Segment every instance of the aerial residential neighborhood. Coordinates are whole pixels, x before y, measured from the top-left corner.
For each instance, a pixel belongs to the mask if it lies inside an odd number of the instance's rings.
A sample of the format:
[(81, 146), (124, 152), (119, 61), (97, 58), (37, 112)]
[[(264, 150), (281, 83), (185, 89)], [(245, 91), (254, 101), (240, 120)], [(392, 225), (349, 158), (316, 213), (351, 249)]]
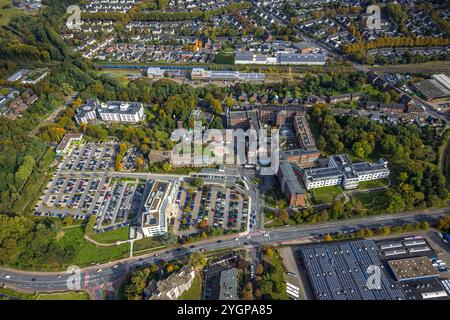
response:
[[(286, 0), (41, 0), (0, 0), (0, 298), (2, 305), (15, 300), (128, 300), (142, 300), (148, 310), (163, 309), (168, 314), (200, 317), (219, 316), (211, 301), (222, 301), (222, 316), (280, 315), (285, 304), (298, 310), (313, 300), (327, 301), (403, 300), (419, 306), (422, 301), (450, 300), (450, 7), (446, 1)], [(172, 300), (163, 306), (161, 300)]]

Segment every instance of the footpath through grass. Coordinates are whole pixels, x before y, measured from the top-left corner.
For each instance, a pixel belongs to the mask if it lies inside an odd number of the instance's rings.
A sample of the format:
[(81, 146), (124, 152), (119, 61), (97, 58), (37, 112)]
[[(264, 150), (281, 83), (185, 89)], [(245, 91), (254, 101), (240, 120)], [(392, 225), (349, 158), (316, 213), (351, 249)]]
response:
[(366, 210), (371, 211), (380, 211), (377, 213), (381, 214), (386, 209), (388, 204), (386, 200), (386, 190), (381, 190), (379, 191), (362, 193), (358, 193), (351, 196), (351, 199), (359, 201)]
[(65, 247), (72, 247), (75, 253), (71, 263), (76, 265), (82, 267), (97, 263), (103, 263), (128, 257), (130, 250), (130, 243), (123, 244), (119, 246), (99, 247), (89, 242), (84, 239), (85, 229), (85, 225), (64, 230), (64, 234), (58, 242)]
[(0, 288), (0, 298), (7, 300), (11, 299), (28, 300), (91, 300), (88, 294), (84, 292), (67, 292), (45, 293), (40, 294), (30, 293), (26, 293), (14, 290), (7, 288)]

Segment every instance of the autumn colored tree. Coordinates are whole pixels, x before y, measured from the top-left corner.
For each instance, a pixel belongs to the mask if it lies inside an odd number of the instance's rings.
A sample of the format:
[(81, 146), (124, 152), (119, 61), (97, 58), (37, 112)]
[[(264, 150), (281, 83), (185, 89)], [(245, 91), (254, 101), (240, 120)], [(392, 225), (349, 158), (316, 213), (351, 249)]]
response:
[(142, 156), (141, 156), (137, 157), (137, 158), (135, 162), (136, 167), (141, 168), (142, 168), (144, 164), (144, 160)]

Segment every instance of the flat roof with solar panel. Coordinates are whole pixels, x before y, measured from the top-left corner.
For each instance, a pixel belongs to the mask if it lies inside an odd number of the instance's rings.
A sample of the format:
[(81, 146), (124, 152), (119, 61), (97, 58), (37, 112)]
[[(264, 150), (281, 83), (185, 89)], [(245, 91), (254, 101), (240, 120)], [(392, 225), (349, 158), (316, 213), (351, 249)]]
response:
[[(315, 297), (320, 300), (405, 300), (406, 296), (398, 283), (388, 275), (387, 271), (380, 259), (378, 248), (375, 242), (371, 240), (361, 240), (341, 243), (319, 244), (302, 247), (301, 252), (303, 262), (306, 269)], [(369, 279), (368, 266), (381, 266), (380, 289), (370, 289), (368, 285), (368, 277)]]

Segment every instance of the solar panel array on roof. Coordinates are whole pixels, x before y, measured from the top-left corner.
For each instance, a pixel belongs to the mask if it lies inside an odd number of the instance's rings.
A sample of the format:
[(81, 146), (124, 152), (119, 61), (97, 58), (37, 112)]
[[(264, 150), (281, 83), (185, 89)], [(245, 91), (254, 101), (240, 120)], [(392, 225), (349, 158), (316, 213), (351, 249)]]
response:
[(389, 280), (384, 269), (381, 269), (381, 289), (377, 290), (372, 290), (367, 287), (367, 280), (369, 276), (366, 269), (371, 265), (382, 266), (378, 253), (377, 247), (374, 241), (367, 240), (334, 244), (324, 244), (309, 246), (301, 250), (304, 263), (313, 289), (317, 299), (322, 300), (394, 300), (405, 299), (405, 295), (401, 289), (393, 280)]

